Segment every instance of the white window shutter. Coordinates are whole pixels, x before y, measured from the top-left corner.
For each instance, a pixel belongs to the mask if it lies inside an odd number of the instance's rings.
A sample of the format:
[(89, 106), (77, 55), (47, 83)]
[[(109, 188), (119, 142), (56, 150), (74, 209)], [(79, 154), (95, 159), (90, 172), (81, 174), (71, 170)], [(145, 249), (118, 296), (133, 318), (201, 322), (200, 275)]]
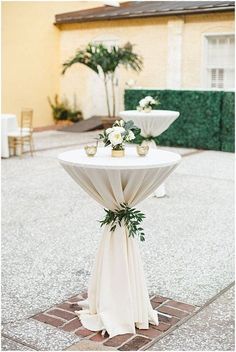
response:
[(208, 36), (207, 39), (206, 67), (207, 73), (207, 87), (214, 89), (234, 89), (234, 73), (235, 69), (234, 67), (235, 63), (234, 58), (235, 43), (235, 39), (233, 35), (216, 35), (214, 36)]

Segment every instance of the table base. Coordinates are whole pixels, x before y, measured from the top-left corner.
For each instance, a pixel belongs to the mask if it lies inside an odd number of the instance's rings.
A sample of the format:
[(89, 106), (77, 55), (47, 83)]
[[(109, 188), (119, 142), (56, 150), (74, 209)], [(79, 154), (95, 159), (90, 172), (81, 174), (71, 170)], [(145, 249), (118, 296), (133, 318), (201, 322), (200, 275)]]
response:
[(149, 322), (158, 326), (158, 318), (157, 311), (153, 310), (150, 301), (146, 285), (141, 259), (138, 246), (136, 239), (128, 237), (128, 230), (123, 226), (117, 226), (114, 232), (110, 232), (110, 228), (106, 226), (101, 240), (90, 281), (88, 292), (88, 300), (81, 304), (83, 310), (77, 312), (82, 324), (87, 330), (98, 331), (106, 330), (110, 337), (122, 334), (130, 333), (135, 334), (135, 328), (144, 329), (149, 329)]

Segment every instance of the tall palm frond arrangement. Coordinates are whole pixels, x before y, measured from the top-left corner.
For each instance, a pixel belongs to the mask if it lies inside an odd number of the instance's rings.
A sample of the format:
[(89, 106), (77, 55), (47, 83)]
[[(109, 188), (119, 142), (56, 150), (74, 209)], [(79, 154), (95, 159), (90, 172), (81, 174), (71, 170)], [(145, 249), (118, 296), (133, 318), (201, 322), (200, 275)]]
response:
[[(70, 59), (63, 64), (63, 69), (62, 74), (64, 74), (68, 68), (77, 63), (80, 63), (90, 68), (100, 76), (102, 75), (103, 80), (105, 89), (106, 96), (106, 100), (108, 115), (110, 117), (115, 115), (116, 102), (115, 99), (115, 74), (116, 70), (119, 66), (123, 66), (127, 69), (129, 68), (136, 72), (140, 72), (142, 68), (143, 64), (142, 58), (137, 54), (133, 52), (133, 44), (127, 43), (121, 47), (113, 46), (109, 48), (102, 44), (91, 44), (90, 42), (84, 50), (78, 50), (73, 58)], [(109, 97), (108, 82), (111, 81), (112, 97), (112, 115), (109, 101)]]

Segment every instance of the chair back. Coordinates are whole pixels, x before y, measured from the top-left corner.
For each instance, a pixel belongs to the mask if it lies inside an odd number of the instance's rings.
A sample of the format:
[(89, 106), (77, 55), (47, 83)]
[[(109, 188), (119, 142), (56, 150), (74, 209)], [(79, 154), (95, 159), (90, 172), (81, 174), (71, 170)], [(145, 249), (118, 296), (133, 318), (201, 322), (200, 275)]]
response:
[(23, 109), (21, 113), (21, 131), (29, 131), (31, 134), (33, 130), (33, 110), (31, 109)]

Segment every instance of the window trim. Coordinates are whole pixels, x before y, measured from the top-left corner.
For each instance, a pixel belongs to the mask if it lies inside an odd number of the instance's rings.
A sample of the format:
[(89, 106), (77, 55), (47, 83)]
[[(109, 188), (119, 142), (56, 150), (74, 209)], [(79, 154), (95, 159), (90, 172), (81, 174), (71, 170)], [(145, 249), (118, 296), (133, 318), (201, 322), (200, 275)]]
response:
[[(212, 32), (210, 33), (203, 33), (202, 36), (202, 46), (203, 50), (202, 55), (202, 60), (201, 79), (201, 84), (204, 90), (205, 89), (217, 91), (221, 91), (223, 89), (219, 88), (211, 88), (207, 87), (207, 76), (206, 72), (207, 62), (207, 47), (208, 41), (207, 43), (207, 38), (217, 36), (224, 36), (233, 35), (235, 39), (235, 32)], [(234, 90), (235, 86), (234, 88), (229, 89), (231, 90)], [(223, 88), (225, 89), (223, 90), (229, 90), (227, 89)]]

